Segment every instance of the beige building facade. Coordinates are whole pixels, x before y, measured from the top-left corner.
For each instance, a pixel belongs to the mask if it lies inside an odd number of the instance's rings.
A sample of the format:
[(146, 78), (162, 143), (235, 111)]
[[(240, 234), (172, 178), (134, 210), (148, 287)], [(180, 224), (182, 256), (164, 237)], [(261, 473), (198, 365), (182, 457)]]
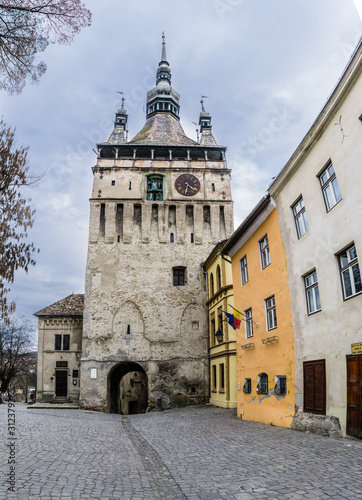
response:
[(224, 311), (232, 313), (234, 303), (231, 262), (219, 253), (226, 240), (217, 243), (204, 263), (204, 269), (207, 274), (207, 297), (209, 336), (210, 396), (210, 403), (216, 406), (227, 408), (236, 408), (237, 400), (236, 359), (236, 331), (228, 322)]
[(47, 402), (52, 401), (79, 401), (80, 383), (80, 362), (82, 350), (82, 337), (84, 296), (80, 294), (73, 294), (39, 311), (35, 315), (38, 319), (38, 346), (37, 369), (37, 401)]

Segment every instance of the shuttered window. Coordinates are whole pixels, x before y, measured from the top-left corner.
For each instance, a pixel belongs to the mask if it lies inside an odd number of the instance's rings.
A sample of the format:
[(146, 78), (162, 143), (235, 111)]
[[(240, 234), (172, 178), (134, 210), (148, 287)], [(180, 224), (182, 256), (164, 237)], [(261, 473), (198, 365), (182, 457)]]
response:
[(303, 366), (304, 378), (304, 412), (307, 412), (319, 414), (326, 414), (326, 384), (325, 363), (325, 359), (320, 360), (304, 362)]

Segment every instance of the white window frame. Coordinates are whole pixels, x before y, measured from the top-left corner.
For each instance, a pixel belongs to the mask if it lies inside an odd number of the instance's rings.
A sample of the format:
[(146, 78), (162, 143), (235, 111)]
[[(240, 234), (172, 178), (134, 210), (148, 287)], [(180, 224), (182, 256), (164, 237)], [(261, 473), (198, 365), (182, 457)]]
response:
[(330, 162), (326, 168), (319, 174), (319, 178), (323, 194), (323, 196), (327, 212), (329, 212), (342, 198), (342, 197), (337, 179), (334, 169), (333, 164)]
[(266, 323), (267, 331), (269, 331), (277, 328), (277, 318), (276, 311), (275, 296), (273, 295), (264, 300), (265, 305)]
[(262, 270), (269, 266), (271, 263), (269, 246), (268, 237), (266, 233), (259, 241), (259, 251), (260, 255), (261, 267)]
[(321, 305), (319, 289), (318, 279), (316, 270), (315, 269), (304, 276), (304, 281), (306, 297), (308, 316), (315, 313), (321, 311)]
[[(362, 286), (360, 285), (359, 290), (356, 286), (356, 274), (358, 274), (359, 280), (361, 283), (361, 277), (356, 249), (354, 243), (343, 251), (338, 254), (339, 265), (340, 269), (340, 274), (342, 283), (343, 295), (344, 299), (348, 299), (358, 294), (362, 293)], [(346, 281), (348, 278), (350, 285), (352, 294), (347, 295), (346, 290)]]
[(303, 197), (301, 196), (293, 205), (292, 207), (298, 239), (300, 239), (309, 229), (309, 227)]
[(253, 336), (253, 331), (252, 312), (252, 308), (250, 308), (244, 311), (245, 325), (245, 331), (246, 339), (254, 337)]
[(247, 257), (245, 254), (240, 260), (240, 266), (241, 280), (241, 284), (242, 286), (248, 282), (248, 272), (247, 261)]

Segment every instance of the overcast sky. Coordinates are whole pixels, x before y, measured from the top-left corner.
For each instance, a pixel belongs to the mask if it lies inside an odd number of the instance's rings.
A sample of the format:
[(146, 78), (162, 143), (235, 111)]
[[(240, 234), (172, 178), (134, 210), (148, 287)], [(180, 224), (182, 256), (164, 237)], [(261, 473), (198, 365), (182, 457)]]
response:
[(232, 187), (235, 206), (235, 228), (265, 193), (272, 178), (281, 170), (312, 124), (338, 80), (362, 33), (362, 0), (183, 0), (168, 2), (157, 0), (104, 0), (87, 0), (86, 4), (93, 14), (92, 26), (84, 30), (70, 46), (51, 45), (42, 55), (48, 69), (38, 85), (27, 85), (21, 95), (9, 96), (1, 93), (1, 115), (8, 124), (16, 128), (17, 145), (29, 146), (32, 172), (45, 175), (39, 186), (30, 192), (37, 219), (30, 236), (40, 250), (36, 266), (27, 273), (18, 272), (11, 296), (17, 300), (17, 314), (31, 319), (34, 312), (72, 293), (83, 293), (87, 249), (89, 204), (95, 155), (92, 150), (96, 143), (107, 140), (113, 127), (114, 114), (122, 97), (115, 91), (124, 91), (129, 118), (129, 139), (143, 127), (146, 92), (155, 85), (155, 73), (161, 54), (161, 33), (165, 30), (168, 58), (172, 71), (172, 84), (181, 95), (181, 123), (188, 136), (196, 139), (194, 122), (198, 121), (200, 95), (206, 95), (205, 108), (212, 115), (213, 133), (219, 144), (227, 146), (228, 165), (232, 170)]

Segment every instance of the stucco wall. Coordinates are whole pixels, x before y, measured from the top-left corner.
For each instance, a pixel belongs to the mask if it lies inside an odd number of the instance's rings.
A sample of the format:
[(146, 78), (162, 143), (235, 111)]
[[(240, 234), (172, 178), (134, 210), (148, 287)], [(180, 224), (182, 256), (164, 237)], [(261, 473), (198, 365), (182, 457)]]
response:
[[(288, 291), (288, 280), (285, 255), (279, 227), (277, 213), (275, 208), (263, 223), (258, 218), (249, 230), (250, 236), (241, 246), (236, 243), (234, 249), (238, 248), (232, 256), (233, 285), (234, 289), (234, 301), (236, 309), (242, 312), (252, 307), (253, 321), (259, 325), (253, 325), (253, 337), (246, 339), (245, 322), (242, 320), (241, 329), (237, 330), (237, 350), (238, 416), (250, 420), (288, 427), (291, 425), (295, 408), (294, 359), (294, 344), (291, 309)], [(265, 308), (265, 299), (273, 295), (275, 296), (277, 320), (277, 328), (267, 331)], [(267, 234), (270, 252), (271, 264), (262, 270), (260, 260), (258, 241)], [(286, 376), (287, 386), (287, 394), (283, 396), (275, 394), (274, 388), (276, 376)], [(256, 390), (258, 382), (258, 376), (265, 372), (268, 376), (268, 394), (258, 394)], [(240, 260), (247, 255), (249, 281), (241, 287), (240, 266)], [(244, 394), (243, 389), (245, 378), (251, 378), (252, 387), (251, 394)], [(271, 343), (263, 344), (262, 340), (273, 336), (278, 336), (279, 341)], [(255, 346), (244, 350), (240, 347), (250, 343)]]
[[(360, 68), (358, 79), (351, 82), (344, 91), (344, 101), (335, 106), (328, 121), (313, 139), (314, 145), (310, 150), (301, 153), (302, 161), (295, 167), (286, 181), (279, 186), (272, 187), (271, 193), (275, 198), (288, 263), (289, 281), (295, 336), (297, 405), (303, 406), (303, 362), (309, 360), (326, 359), (326, 414), (339, 417), (344, 434), (346, 429), (346, 355), (351, 353), (351, 344), (362, 340), (361, 314), (362, 294), (343, 301), (343, 296), (338, 261), (336, 254), (354, 241), (360, 265), (362, 257), (361, 196), (362, 123), (359, 118), (361, 114), (362, 77)], [(318, 176), (330, 160), (333, 164), (343, 199), (327, 213)], [(303, 275), (315, 268), (317, 272), (322, 310), (308, 317)], [(304, 201), (310, 230), (298, 240), (291, 207), (301, 194)]]

